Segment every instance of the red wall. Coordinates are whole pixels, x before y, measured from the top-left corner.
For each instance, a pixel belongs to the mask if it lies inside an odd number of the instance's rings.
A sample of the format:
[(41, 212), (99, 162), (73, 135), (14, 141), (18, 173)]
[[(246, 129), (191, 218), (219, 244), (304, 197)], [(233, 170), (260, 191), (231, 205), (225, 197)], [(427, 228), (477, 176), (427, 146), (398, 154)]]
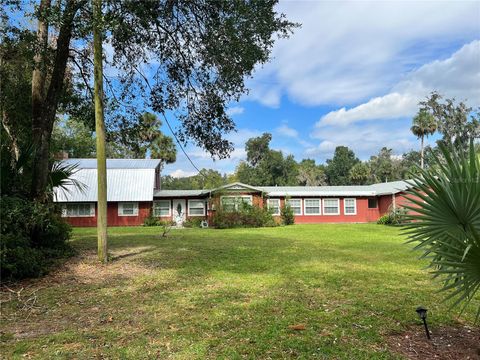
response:
[[(368, 197), (362, 197), (360, 198), (356, 198), (356, 203), (357, 211), (356, 215), (344, 215), (344, 203), (343, 198), (339, 198), (340, 215), (323, 215), (323, 207), (321, 208), (322, 215), (295, 215), (295, 223), (299, 224), (306, 223), (350, 223), (348, 222), (357, 223), (372, 222), (377, 221), (380, 216), (379, 207), (372, 209), (368, 208)], [(284, 198), (280, 198), (280, 204), (281, 208), (284, 204)], [(303, 199), (308, 199), (308, 197), (302, 197), (302, 206), (303, 208)], [(311, 197), (315, 199), (320, 197)]]
[[(295, 222), (299, 224), (306, 223), (350, 223), (348, 222), (356, 223), (375, 222), (382, 215), (388, 212), (392, 202), (392, 196), (388, 195), (377, 197), (377, 208), (371, 209), (368, 208), (368, 197), (362, 197), (356, 198), (357, 215), (344, 215), (344, 205), (343, 198), (340, 198), (340, 215), (299, 215), (295, 216)], [(138, 216), (118, 216), (118, 203), (109, 201), (107, 210), (108, 226), (129, 226), (142, 225), (145, 218), (149, 216), (153, 202), (139, 202), (139, 212)], [(73, 226), (85, 227), (92, 226), (96, 226), (97, 218), (97, 208), (94, 217), (66, 217), (65, 220)], [(251, 194), (253, 197), (253, 203), (259, 206), (263, 206), (265, 200), (258, 194)], [(395, 196), (397, 207), (407, 202), (405, 195), (400, 193)], [(219, 207), (219, 198), (216, 197), (209, 203)], [(207, 215), (210, 220), (213, 215), (214, 211), (210, 210)], [(285, 199), (280, 197), (280, 207), (284, 205)], [(172, 219), (172, 217), (162, 217), (163, 220)], [(207, 218), (198, 216), (193, 218)], [(308, 196), (301, 199), (308, 199)], [(274, 217), (279, 219), (279, 215)]]
[[(129, 226), (142, 225), (145, 218), (149, 216), (152, 205), (152, 202), (139, 202), (138, 216), (118, 216), (118, 202), (109, 202), (107, 206), (107, 222), (108, 226)], [(95, 217), (65, 217), (66, 222), (73, 226), (84, 227), (91, 227), (97, 225), (97, 206), (95, 203)]]

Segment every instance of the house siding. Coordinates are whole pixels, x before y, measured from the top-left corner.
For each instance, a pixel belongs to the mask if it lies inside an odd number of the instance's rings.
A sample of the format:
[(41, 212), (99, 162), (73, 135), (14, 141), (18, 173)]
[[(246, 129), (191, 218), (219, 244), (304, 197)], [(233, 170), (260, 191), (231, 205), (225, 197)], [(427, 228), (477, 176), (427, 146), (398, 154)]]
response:
[[(138, 215), (134, 216), (118, 216), (118, 202), (109, 202), (107, 205), (107, 226), (135, 226), (142, 225), (145, 219), (149, 216), (152, 206), (152, 202), (138, 202)], [(98, 213), (97, 204), (95, 204), (95, 216), (85, 217), (64, 217), (67, 223), (73, 226), (80, 227), (93, 227), (97, 225), (97, 219)]]
[[(376, 221), (380, 216), (380, 212), (379, 207), (372, 209), (368, 209), (368, 197), (353, 197), (294, 197), (297, 198), (302, 199), (302, 215), (295, 215), (295, 223), (299, 224), (318, 223), (364, 223)], [(321, 215), (304, 215), (304, 199), (321, 199), (322, 200)], [(323, 199), (327, 199), (332, 198), (339, 199), (339, 207), (340, 215), (327, 215), (323, 214)], [(346, 215), (344, 211), (344, 199), (356, 198), (356, 215)], [(285, 197), (271, 197), (272, 199), (276, 198), (280, 198), (280, 206), (283, 207), (285, 203)], [(275, 216), (276, 218), (280, 218), (280, 216)]]
[[(294, 197), (302, 200), (302, 215), (295, 215), (295, 223), (300, 224), (329, 223), (365, 223), (377, 221), (379, 217), (387, 213), (391, 208), (394, 197), (396, 206), (399, 207), (409, 202), (405, 193), (399, 193), (395, 195), (388, 195), (376, 196), (377, 202), (377, 208), (368, 208), (368, 201), (370, 197), (357, 197), (353, 196), (343, 197), (326, 197), (310, 196)], [(276, 196), (268, 197), (261, 193), (243, 192), (236, 191), (216, 194), (209, 198), (202, 196), (188, 196), (163, 198), (154, 198), (152, 202), (138, 202), (138, 215), (134, 216), (118, 216), (118, 202), (108, 202), (107, 217), (108, 226), (138, 226), (143, 224), (145, 220), (149, 215), (153, 205), (153, 201), (160, 200), (170, 200), (171, 215), (159, 217), (162, 220), (173, 220), (173, 216), (175, 209), (172, 208), (173, 199), (180, 199), (185, 200), (188, 208), (188, 200), (204, 200), (207, 204), (205, 216), (188, 216), (188, 211), (185, 219), (197, 219), (208, 220), (210, 224), (215, 213), (221, 206), (221, 196), (240, 195), (251, 195), (253, 204), (260, 207), (266, 206), (268, 198), (276, 199), (280, 199), (280, 207), (284, 207), (286, 197)], [(73, 226), (84, 227), (92, 227), (97, 225), (97, 217), (98, 211), (95, 203), (95, 216), (89, 217), (65, 217), (64, 219)], [(304, 212), (304, 203), (305, 199), (321, 199), (321, 215), (306, 215)], [(336, 215), (325, 215), (323, 212), (323, 199), (334, 198), (339, 200), (339, 208), (340, 214)], [(344, 201), (347, 197), (356, 199), (356, 214), (352, 215), (345, 214), (344, 207)], [(281, 221), (281, 216), (273, 216), (277, 223)]]

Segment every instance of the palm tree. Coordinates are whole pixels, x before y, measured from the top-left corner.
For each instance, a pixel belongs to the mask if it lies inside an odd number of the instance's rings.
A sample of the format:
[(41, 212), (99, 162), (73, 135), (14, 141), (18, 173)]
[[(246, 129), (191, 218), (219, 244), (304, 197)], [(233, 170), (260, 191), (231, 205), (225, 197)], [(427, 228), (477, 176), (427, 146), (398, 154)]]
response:
[(437, 129), (437, 124), (435, 120), (434, 116), (425, 110), (420, 110), (414, 118), (411, 130), (414, 135), (421, 139), (421, 168), (424, 169), (424, 138), (435, 133)]
[[(442, 155), (433, 154), (435, 166), (427, 170), (420, 170), (420, 174), (412, 181), (412, 187), (409, 191), (411, 204), (405, 207), (411, 211), (405, 218), (410, 221), (406, 226), (410, 237), (410, 242), (418, 243), (415, 248), (423, 251), (422, 257), (430, 260), (430, 266), (433, 270), (434, 277), (442, 277), (444, 282), (442, 290), (450, 290), (450, 294), (445, 299), (456, 298), (452, 306), (460, 305), (463, 301), (465, 307), (479, 293), (480, 287), (480, 157), (476, 155), (473, 143), (471, 143), (468, 155), (461, 151), (450, 150), (443, 144), (439, 145)], [(480, 315), (480, 305), (477, 314), (477, 321)]]

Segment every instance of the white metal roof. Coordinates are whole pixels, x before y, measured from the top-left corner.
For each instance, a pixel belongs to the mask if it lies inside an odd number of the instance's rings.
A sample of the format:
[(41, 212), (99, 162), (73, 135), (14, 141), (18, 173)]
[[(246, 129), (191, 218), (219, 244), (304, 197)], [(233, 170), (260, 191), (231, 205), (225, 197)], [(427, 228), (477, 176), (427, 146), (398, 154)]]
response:
[(154, 192), (154, 197), (164, 198), (167, 197), (176, 197), (201, 196), (205, 196), (211, 191), (209, 190), (158, 190)]
[[(107, 159), (107, 169), (153, 169), (157, 168), (161, 161), (157, 159)], [(62, 162), (71, 165), (76, 165), (80, 169), (97, 169), (97, 159), (93, 158), (83, 159), (78, 159), (72, 158), (70, 159), (62, 160)]]
[(226, 191), (230, 190), (233, 191), (249, 191), (260, 192), (264, 191), (260, 187), (256, 187), (246, 184), (239, 182), (235, 182), (233, 183), (227, 184), (211, 190), (207, 190), (210, 192), (216, 192), (225, 190)]
[[(142, 168), (128, 169), (117, 169), (107, 169), (107, 201), (152, 201), (155, 182), (155, 168), (144, 169)], [(97, 169), (85, 168), (87, 169), (80, 169), (71, 177), (83, 183), (86, 188), (82, 191), (71, 186), (68, 192), (61, 189), (56, 189), (54, 198), (56, 202), (97, 202)]]
[(261, 187), (266, 194), (271, 197), (280, 196), (288, 196), (292, 197), (301, 196), (374, 196), (376, 195), (375, 191), (367, 186), (310, 186), (312, 187), (304, 186), (286, 186), (272, 187)]
[(395, 181), (391, 182), (379, 183), (371, 185), (369, 185), (375, 189), (376, 195), (380, 195), (393, 194), (400, 192), (406, 191), (408, 189), (412, 187), (411, 181)]
[(393, 182), (380, 183), (369, 185), (345, 186), (260, 186), (259, 188), (270, 196), (321, 196), (376, 196), (393, 194), (407, 190), (411, 186), (405, 181), (395, 181)]
[[(148, 159), (107, 159), (107, 201), (152, 201), (154, 197), (158, 198), (177, 197), (192, 197), (205, 196), (210, 193), (218, 191), (257, 191), (266, 193), (269, 197), (282, 196), (298, 197), (303, 196), (338, 196), (347, 197), (388, 195), (404, 191), (411, 187), (407, 181), (398, 181), (359, 186), (253, 186), (241, 183), (228, 184), (212, 190), (154, 190), (155, 182), (155, 170), (160, 164), (160, 160)], [(97, 202), (97, 164), (96, 159), (69, 159), (62, 162), (77, 165), (79, 169), (72, 177), (86, 186), (83, 192), (76, 188), (72, 187), (67, 191), (60, 189), (56, 189), (55, 202)]]

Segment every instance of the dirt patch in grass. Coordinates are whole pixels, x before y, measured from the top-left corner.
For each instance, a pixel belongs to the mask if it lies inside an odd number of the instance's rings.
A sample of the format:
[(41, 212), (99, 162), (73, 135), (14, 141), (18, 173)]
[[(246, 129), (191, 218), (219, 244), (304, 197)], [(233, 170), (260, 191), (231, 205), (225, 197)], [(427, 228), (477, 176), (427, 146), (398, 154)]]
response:
[(410, 328), (406, 333), (389, 336), (387, 339), (388, 344), (391, 351), (398, 353), (410, 359), (436, 359), (447, 360), (470, 359), (475, 360), (480, 359), (480, 328), (475, 328), (466, 326), (456, 327), (444, 327), (431, 329), (431, 340), (427, 340), (424, 328), (420, 327)]
[[(90, 328), (109, 320), (101, 319), (100, 307), (93, 307), (79, 314), (63, 314), (53, 315), (58, 310), (65, 306), (65, 302), (80, 306), (85, 299), (77, 298), (78, 294), (85, 297), (85, 293), (78, 293), (79, 286), (85, 286), (87, 290), (89, 285), (111, 285), (117, 281), (127, 280), (154, 273), (151, 269), (131, 259), (144, 252), (148, 251), (148, 248), (136, 248), (132, 250), (111, 252), (112, 257), (110, 263), (106, 266), (98, 262), (95, 251), (84, 251), (77, 256), (68, 260), (56, 269), (42, 278), (34, 279), (28, 279), (11, 283), (5, 283), (0, 286), (0, 303), (3, 308), (8, 307), (8, 311), (2, 311), (0, 317), (1, 323), (9, 323), (8, 329), (0, 328), (0, 336), (12, 336), (16, 339), (32, 338), (57, 332), (69, 328), (73, 322), (80, 328)], [(55, 304), (47, 306), (40, 298), (40, 294), (46, 289), (56, 288), (63, 289), (69, 286), (73, 289), (68, 299), (58, 298)]]

